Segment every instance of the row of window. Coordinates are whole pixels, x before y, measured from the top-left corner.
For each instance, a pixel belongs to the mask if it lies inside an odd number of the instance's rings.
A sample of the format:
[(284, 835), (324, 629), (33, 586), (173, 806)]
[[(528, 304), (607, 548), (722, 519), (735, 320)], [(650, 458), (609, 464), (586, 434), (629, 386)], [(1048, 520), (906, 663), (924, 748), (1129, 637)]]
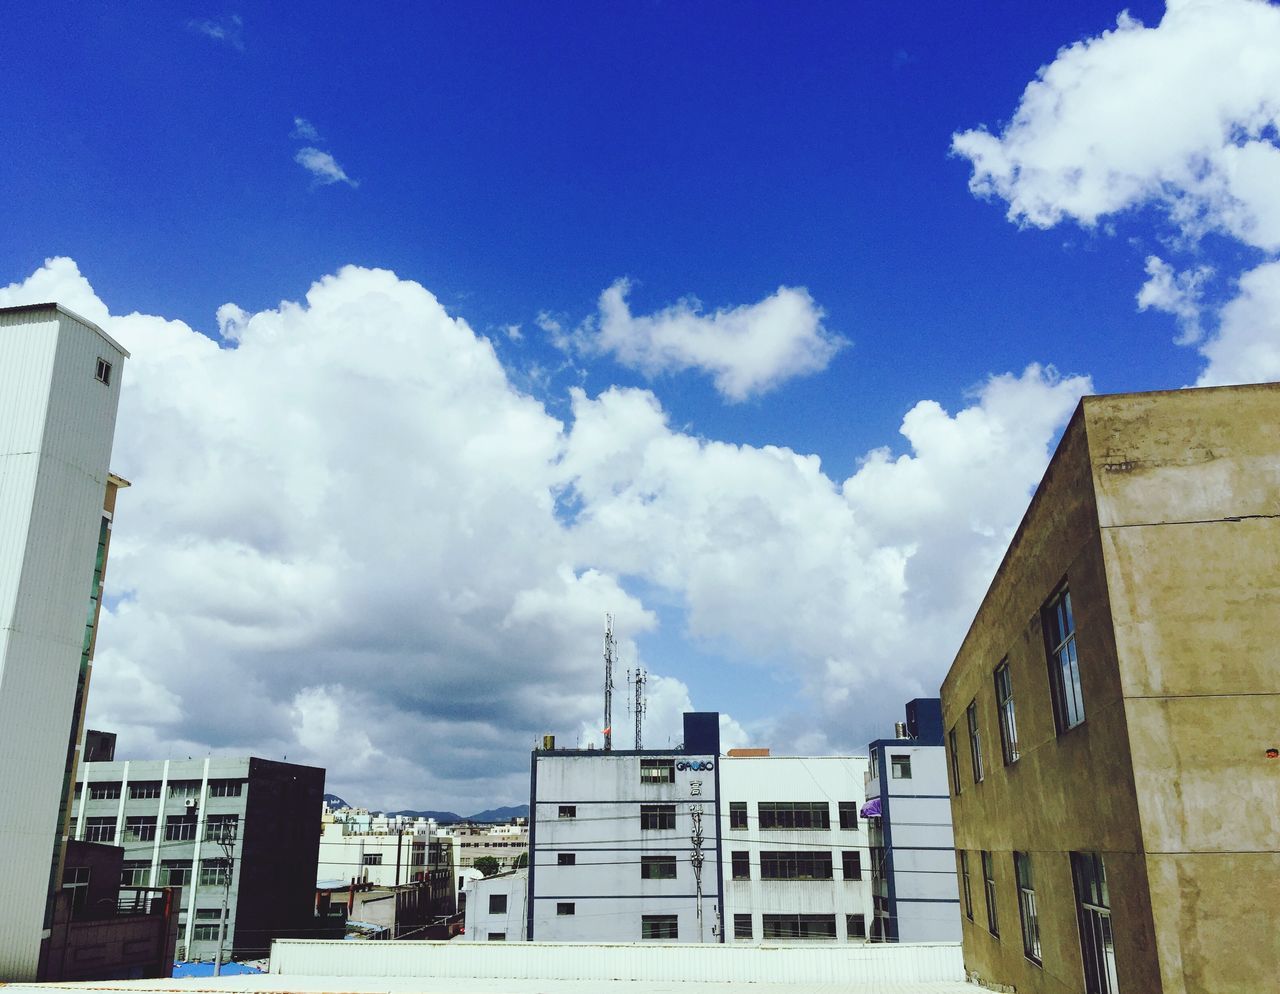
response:
[[(211, 779), (208, 784), (208, 797), (241, 797), (246, 782), (242, 779)], [(103, 781), (89, 784), (88, 795), (90, 800), (120, 799), (124, 785), (122, 781)], [(138, 781), (129, 783), (128, 793), (131, 800), (146, 799), (160, 799), (162, 792), (162, 781)], [(169, 781), (167, 793), (170, 798), (182, 799), (199, 797), (201, 792), (201, 780)], [(79, 799), (83, 795), (84, 783), (76, 782), (75, 797)]]
[[(762, 938), (780, 940), (792, 939), (833, 940), (837, 938), (835, 915), (787, 914), (763, 914), (762, 919)], [(846, 937), (850, 940), (866, 938), (866, 920), (864, 914), (846, 914)], [(753, 939), (753, 916), (749, 914), (734, 914), (734, 939)]]
[[(163, 860), (160, 864), (156, 887), (184, 887), (190, 885), (192, 878), (191, 860)], [(222, 886), (230, 881), (231, 866), (225, 859), (212, 859), (199, 862), (198, 886)], [(121, 887), (149, 887), (151, 865), (150, 861), (125, 860), (122, 864)]]
[[(833, 880), (833, 857), (830, 851), (784, 852), (764, 851), (760, 853), (760, 880)], [(842, 880), (862, 880), (861, 853), (857, 851), (841, 851)], [(750, 880), (749, 852), (735, 850), (731, 854), (732, 880)]]
[[(831, 825), (830, 816), (830, 806), (828, 802), (757, 802), (759, 830), (829, 830)], [(851, 801), (837, 801), (839, 829), (844, 830), (856, 830), (858, 826), (857, 802)], [(748, 826), (748, 807), (746, 802), (729, 802), (730, 830), (746, 830)]]
[[(1070, 857), (1087, 994), (1117, 994), (1118, 990), (1110, 905), (1104, 862), (1099, 853), (1071, 852)], [(1038, 965), (1042, 964), (1041, 936), (1031, 853), (1014, 851), (1013, 866), (1024, 956)], [(988, 850), (980, 853), (988, 932), (998, 940), (1000, 929), (994, 859)], [(970, 921), (974, 921), (974, 904), (968, 851), (960, 850), (958, 854), (961, 885), (965, 914)]]
[[(1042, 625), (1049, 668), (1050, 686), (1056, 729), (1060, 735), (1084, 722), (1085, 713), (1076, 645), (1075, 623), (1070, 591), (1064, 583), (1041, 609)], [(1006, 658), (996, 668), (993, 674), (998, 728), (1000, 732), (1002, 758), (1007, 767), (1020, 759), (1014, 691), (1008, 662)], [(972, 782), (976, 785), (984, 780), (982, 743), (979, 729), (977, 698), (966, 707), (965, 719), (967, 728)], [(960, 763), (956, 727), (947, 733), (953, 792), (958, 795), (961, 790)]]
[[(224, 841), (234, 839), (237, 833), (239, 816), (235, 814), (219, 814), (206, 816), (204, 839), (208, 841)], [(164, 841), (192, 841), (196, 839), (198, 823), (194, 816), (183, 815), (165, 817)], [(83, 840), (92, 842), (113, 843), (116, 837), (116, 818), (108, 816), (100, 817), (86, 817)], [(157, 818), (153, 816), (129, 816), (125, 818), (124, 841), (154, 841), (157, 831)]]

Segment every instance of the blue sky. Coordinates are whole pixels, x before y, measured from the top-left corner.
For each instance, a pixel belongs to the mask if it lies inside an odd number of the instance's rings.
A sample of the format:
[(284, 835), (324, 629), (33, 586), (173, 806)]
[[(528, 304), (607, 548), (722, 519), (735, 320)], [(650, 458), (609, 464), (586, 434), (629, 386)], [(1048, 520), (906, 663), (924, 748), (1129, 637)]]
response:
[[(676, 554), (639, 563), (621, 537), (614, 553), (567, 555), (578, 575), (597, 568), (661, 622), (633, 627), (647, 664), (684, 682), (696, 707), (729, 711), (751, 736), (814, 748), (854, 748), (891, 724), (890, 702), (937, 682), (1077, 394), (1181, 387), (1206, 376), (1206, 355), (1191, 346), (1215, 340), (1242, 273), (1274, 257), (1275, 244), (1173, 169), (1200, 152), (1193, 141), (1136, 166), (1126, 142), (1151, 145), (1141, 123), (1079, 138), (1089, 157), (1073, 163), (1067, 123), (1106, 118), (1110, 100), (1058, 120), (1032, 107), (1018, 146), (1010, 136), (999, 153), (1023, 168), (1011, 181), (992, 166), (985, 197), (970, 192), (977, 155), (952, 152), (953, 135), (982, 127), (1000, 137), (1040, 68), (1059, 59), (1063, 75), (1138, 95), (1137, 56), (1118, 42), (1097, 45), (1095, 64), (1058, 53), (1116, 27), (1117, 4), (607, 3), (262, 6), (39, 4), (3, 40), (0, 281), (14, 292), (51, 257), (69, 257), (112, 317), (155, 314), (217, 339), (221, 305), (269, 315), (345, 265), (384, 269), (422, 285), (493, 348), (512, 392), (528, 395), (566, 434), (579, 423), (572, 386), (590, 403), (615, 386), (649, 390), (679, 438), (814, 454), (837, 489), (879, 447), (913, 458), (941, 506), (966, 479), (956, 467), (940, 471), (898, 429), (923, 400), (948, 412), (995, 409), (989, 378), (1039, 364), (1061, 373), (1062, 392), (1019, 400), (1045, 417), (1023, 452), (981, 456), (1025, 468), (1003, 481), (1014, 497), (999, 514), (957, 508), (958, 528), (972, 530), (977, 574), (961, 588), (922, 597), (947, 604), (939, 635), (901, 683), (879, 661), (898, 654), (889, 635), (845, 634), (836, 660), (780, 634), (784, 623), (732, 637), (769, 600), (715, 593), (686, 578)], [(703, 315), (757, 304), (784, 287), (806, 290), (835, 354), (735, 401), (701, 369), (648, 368), (595, 341), (601, 293), (625, 277), (631, 315), (656, 315), (695, 298)], [(162, 675), (166, 650), (127, 628), (121, 619), (120, 665), (160, 688), (155, 722), (102, 710), (152, 749), (172, 740), (197, 690)], [(1245, 132), (1225, 144), (1275, 147), (1275, 127), (1247, 116), (1266, 91), (1226, 66), (1216, 121)], [(408, 798), (412, 764), (377, 788), (386, 801), (507, 803), (523, 759), (503, 756), (503, 778), (469, 794), (457, 778), (432, 787), (442, 798)], [(1247, 36), (1275, 20), (1267, 3), (1181, 1)], [(885, 530), (867, 549), (944, 557), (941, 516), (917, 534)], [(1156, 48), (1193, 53), (1197, 31), (1160, 30), (1163, 3), (1128, 4)], [(276, 735), (208, 728), (194, 745), (229, 749), (289, 745), (288, 719)], [(143, 539), (120, 576), (126, 603), (157, 582)], [(1074, 201), (1071, 183), (1035, 185), (1032, 165), (1058, 176), (1103, 175), (1096, 205)], [(1166, 292), (1138, 310), (1151, 256), (1173, 260)], [(308, 147), (348, 180), (323, 184), (296, 159)], [(295, 682), (276, 701), (293, 716), (321, 691)], [(1265, 222), (1274, 190), (1227, 190)], [(1174, 74), (1169, 101), (1198, 89), (1171, 55), (1156, 56)], [(846, 672), (844, 716), (813, 703)], [(166, 534), (217, 541), (217, 514)], [(348, 339), (348, 347), (377, 354), (383, 345), (375, 329)], [(793, 577), (797, 585), (834, 583), (829, 563)], [(264, 471), (289, 459), (265, 441), (254, 445)], [(1188, 346), (1173, 343), (1193, 311), (1204, 330)], [(370, 723), (418, 705), (370, 702)], [(121, 423), (166, 409), (172, 399), (141, 402)], [(1115, 194), (1125, 169), (1143, 177), (1139, 193)], [(330, 784), (359, 795), (353, 765)], [(281, 399), (278, 416), (305, 420), (307, 409)], [(146, 357), (136, 360), (139, 396), (146, 397)], [(175, 501), (157, 475), (151, 499)], [(387, 466), (378, 488), (403, 485)], [(1175, 206), (1198, 203), (1195, 225)], [(678, 510), (715, 504), (712, 492)], [(217, 447), (217, 432), (188, 442)]]

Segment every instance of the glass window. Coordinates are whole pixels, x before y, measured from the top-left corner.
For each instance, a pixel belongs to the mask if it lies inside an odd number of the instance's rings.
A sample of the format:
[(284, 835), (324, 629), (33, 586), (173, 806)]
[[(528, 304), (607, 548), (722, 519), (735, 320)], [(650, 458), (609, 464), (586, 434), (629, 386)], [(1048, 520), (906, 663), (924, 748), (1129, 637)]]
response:
[(127, 860), (122, 862), (121, 877), (121, 887), (147, 887), (150, 871), (150, 862), (146, 860)]
[(961, 785), (957, 743), (957, 733), (954, 727), (948, 732), (948, 749), (950, 766), (952, 778), (952, 785), (953, 793), (958, 796), (961, 792)]
[(507, 910), (507, 894), (489, 894), (488, 914), (506, 914)]
[(1108, 886), (1103, 860), (1099, 854), (1072, 852), (1071, 856), (1084, 968), (1086, 994), (1119, 994)]
[(997, 667), (994, 674), (997, 707), (1003, 759), (1006, 765), (1016, 762), (1020, 755), (1019, 751), (1014, 703), (1009, 666), (1007, 660)]
[(89, 800), (119, 799), (121, 794), (122, 783), (118, 781), (112, 782), (91, 783), (89, 787)]
[(1076, 633), (1070, 592), (1064, 585), (1042, 609), (1042, 622), (1045, 633), (1056, 726), (1060, 734), (1084, 722), (1085, 712), (1076, 647)]
[(1022, 931), (1024, 954), (1038, 964), (1042, 962), (1041, 957), (1041, 948), (1036, 901), (1030, 854), (1015, 851), (1013, 857), (1018, 890), (1019, 910)]
[(571, 819), (576, 818), (576, 805), (559, 805), (558, 810), (558, 818), (563, 819)]
[(812, 830), (830, 828), (829, 807), (828, 802), (758, 802), (760, 830), (793, 829)]
[(506, 932), (490, 932), (487, 936), (487, 941), (506, 941)]
[(576, 906), (574, 902), (557, 902), (557, 916), (572, 916), (576, 914)]
[(983, 781), (983, 771), (980, 735), (978, 722), (976, 699), (968, 705), (966, 713), (967, 719), (973, 780), (975, 784)]
[(643, 855), (641, 859), (641, 879), (675, 879), (677, 874), (676, 865), (676, 859), (674, 855)]
[(105, 385), (110, 385), (112, 367), (110, 363), (102, 358), (97, 358), (95, 370), (95, 378)]
[(161, 785), (159, 781), (139, 781), (129, 785), (129, 793), (130, 799), (158, 799), (161, 794)]
[(674, 783), (674, 759), (641, 759), (640, 764), (640, 784), (653, 784)]
[(189, 884), (191, 879), (191, 860), (163, 860), (161, 864), (158, 885), (163, 886), (181, 887)]
[(209, 781), (209, 797), (238, 797), (242, 795), (244, 781), (239, 779), (218, 779)]
[(753, 931), (752, 914), (734, 914), (734, 939), (747, 939), (749, 940), (753, 938)]
[(994, 864), (990, 851), (981, 851), (981, 858), (984, 881), (984, 895), (987, 909), (988, 929), (993, 936), (999, 936), (999, 929), (996, 899), (996, 887), (994, 875)]
[(730, 820), (730, 828), (736, 830), (745, 830), (747, 827), (747, 806), (746, 802), (730, 802), (729, 806)]
[(640, 809), (640, 829), (645, 830), (673, 830), (675, 826), (675, 804), (641, 804)]
[(235, 814), (211, 814), (206, 817), (205, 830), (205, 840), (210, 841), (228, 841), (233, 840), (237, 837), (239, 816)]
[(857, 830), (858, 826), (858, 807), (857, 802), (851, 801), (839, 801), (838, 806), (839, 827), (843, 830)]
[(911, 766), (911, 756), (908, 754), (891, 754), (890, 758), (891, 762), (891, 779), (912, 779)]
[(365, 853), (362, 857), (362, 865), (367, 866), (378, 866), (382, 865), (383, 859), (383, 853)]
[(867, 935), (866, 928), (865, 914), (846, 914), (846, 929), (847, 939), (851, 940), (856, 939), (865, 939)]
[(226, 860), (218, 859), (200, 861), (199, 886), (223, 886), (230, 882), (231, 875), (230, 866)]
[(84, 839), (90, 842), (109, 843), (114, 841), (116, 829), (116, 817), (90, 817), (86, 819)]
[(735, 851), (731, 853), (732, 876), (733, 880), (745, 880), (750, 879), (749, 857), (747, 852), (743, 851)]
[(86, 904), (91, 873), (90, 867), (68, 867), (64, 870), (63, 881), (63, 888), (72, 892), (72, 907), (73, 913), (82, 910)]
[(643, 915), (641, 919), (641, 938), (645, 940), (678, 939), (678, 919), (676, 915)]
[(791, 851), (765, 851), (760, 853), (761, 880), (775, 879), (808, 880), (833, 879), (831, 851)]
[(571, 866), (576, 864), (576, 854), (571, 852), (562, 852), (557, 854), (557, 864), (561, 866)]
[(762, 919), (762, 933), (764, 939), (800, 939), (823, 940), (836, 938), (835, 915), (781, 914), (763, 914)]
[(125, 822), (125, 841), (151, 841), (155, 839), (157, 830), (157, 818), (153, 816), (127, 816)]
[(199, 798), (201, 790), (201, 780), (175, 780), (169, 782), (168, 789), (169, 797), (175, 799)]
[(862, 879), (861, 863), (861, 855), (859, 851), (849, 851), (847, 850), (842, 852), (842, 869), (843, 879), (848, 880), (858, 880)]
[(970, 871), (967, 851), (962, 850), (958, 851), (961, 873), (961, 880), (966, 916), (971, 922), (974, 918)]

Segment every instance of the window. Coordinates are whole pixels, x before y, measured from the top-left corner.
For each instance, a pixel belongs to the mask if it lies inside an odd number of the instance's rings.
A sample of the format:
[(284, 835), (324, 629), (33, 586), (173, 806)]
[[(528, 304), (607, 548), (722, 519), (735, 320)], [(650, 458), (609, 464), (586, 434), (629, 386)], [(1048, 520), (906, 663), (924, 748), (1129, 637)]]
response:
[(891, 779), (912, 779), (911, 766), (911, 756), (908, 754), (891, 754), (890, 758), (891, 762)]
[(576, 818), (576, 805), (559, 805), (558, 812), (558, 818), (563, 819), (572, 819)]
[(969, 704), (966, 713), (967, 719), (973, 780), (975, 784), (983, 781), (983, 773), (980, 734), (978, 727), (976, 699)]
[(984, 881), (984, 894), (986, 903), (989, 932), (994, 936), (999, 936), (999, 930), (994, 873), (994, 865), (990, 851), (981, 851), (981, 858)]
[(506, 932), (490, 932), (487, 936), (487, 941), (506, 941)]
[(194, 841), (196, 834), (197, 824), (195, 818), (184, 815), (171, 815), (166, 817), (165, 826), (165, 841)]
[(74, 787), (74, 799), (78, 800), (81, 799), (83, 792), (83, 782), (77, 781)]
[(157, 828), (157, 818), (153, 816), (127, 816), (125, 823), (125, 841), (133, 840), (140, 841), (151, 841), (155, 839)]
[(230, 841), (235, 839), (237, 834), (239, 816), (235, 814), (212, 814), (207, 816), (205, 827), (205, 841)]
[(1076, 647), (1075, 628), (1070, 592), (1064, 585), (1042, 609), (1042, 620), (1049, 659), (1050, 682), (1057, 728), (1060, 734), (1084, 722), (1085, 713)]
[(886, 876), (886, 849), (882, 846), (871, 846), (869, 851), (873, 880), (883, 880)]
[(168, 786), (169, 797), (174, 799), (199, 798), (201, 791), (201, 782), (197, 780), (176, 780), (170, 782)]
[(163, 886), (179, 887), (188, 885), (191, 880), (191, 862), (187, 860), (162, 860), (158, 885)]
[(842, 875), (844, 880), (858, 880), (862, 879), (861, 865), (861, 855), (859, 851), (849, 851), (847, 850), (842, 852)]
[(732, 879), (737, 880), (746, 880), (750, 879), (749, 855), (746, 851), (735, 851), (731, 853), (732, 871)]
[(857, 802), (851, 801), (839, 801), (838, 806), (839, 827), (843, 830), (857, 830), (858, 826), (858, 809)]
[(1016, 720), (1010, 672), (1006, 659), (994, 671), (998, 723), (1000, 732), (1002, 753), (1005, 765), (1009, 765), (1017, 761), (1020, 755), (1018, 747)]
[(846, 914), (846, 929), (847, 939), (851, 940), (856, 939), (863, 939), (867, 938), (865, 914)]
[(84, 840), (91, 842), (109, 843), (115, 840), (116, 822), (115, 817), (88, 817), (86, 821)]
[(678, 919), (676, 915), (643, 915), (641, 919), (641, 938), (645, 940), (678, 939)]
[(507, 910), (507, 894), (490, 894), (489, 899), (488, 914), (506, 914)]
[(1108, 887), (1103, 860), (1099, 854), (1072, 852), (1071, 857), (1085, 977), (1085, 994), (1118, 994), (1118, 985)]
[(121, 791), (122, 785), (120, 781), (114, 782), (103, 782), (89, 785), (89, 800), (119, 799), (121, 795)]
[(1013, 857), (1018, 893), (1019, 913), (1022, 931), (1024, 955), (1038, 964), (1042, 962), (1041, 957), (1041, 948), (1036, 901), (1030, 855), (1026, 853), (1014, 852)]
[(974, 918), (970, 871), (967, 851), (960, 850), (958, 854), (960, 863), (962, 890), (967, 918), (972, 922)]
[(558, 916), (572, 916), (576, 914), (576, 907), (574, 902), (558, 902), (556, 906), (556, 912)]
[(145, 860), (127, 860), (122, 862), (121, 871), (121, 887), (147, 887), (150, 870), (150, 862)]
[(90, 867), (69, 867), (64, 870), (63, 883), (63, 889), (72, 892), (71, 902), (73, 912), (79, 911), (83, 909), (87, 901), (90, 872)]
[(836, 939), (835, 915), (810, 915), (764, 914), (762, 925), (763, 939), (800, 939), (823, 940)]
[(237, 779), (219, 779), (209, 781), (209, 797), (238, 797), (242, 795), (244, 781)]
[(828, 802), (759, 802), (759, 826), (762, 830), (773, 829), (830, 829), (829, 806)]
[(222, 915), (220, 907), (213, 909), (196, 909), (196, 920), (193, 931), (193, 940), (214, 942), (218, 940), (219, 925)]
[(734, 939), (745, 939), (749, 940), (753, 938), (753, 931), (752, 914), (734, 914)]
[(365, 853), (362, 857), (362, 865), (367, 866), (381, 866), (383, 862), (383, 853)]
[(557, 854), (557, 865), (564, 866), (571, 866), (576, 864), (576, 853), (568, 852), (562, 852)]
[(792, 879), (796, 880), (811, 879), (833, 879), (832, 858), (830, 851), (768, 851), (760, 853), (761, 879)]
[(640, 829), (645, 830), (673, 830), (675, 826), (675, 804), (641, 804), (640, 809)]
[(730, 802), (729, 806), (730, 820), (730, 830), (743, 830), (747, 829), (747, 806), (746, 802)]
[(961, 792), (960, 769), (959, 765), (956, 728), (952, 727), (948, 734), (948, 748), (951, 773), (952, 777), (953, 793), (958, 796)]
[(131, 783), (129, 787), (129, 795), (130, 799), (158, 799), (161, 795), (161, 785), (159, 781), (139, 781), (141, 782)]
[(224, 859), (202, 860), (200, 864), (199, 886), (224, 886), (230, 882), (231, 870), (229, 863)]
[(674, 759), (641, 759), (640, 764), (640, 784), (654, 784), (673, 783), (675, 779), (674, 774)]
[(641, 856), (641, 879), (675, 879), (677, 874), (675, 855), (657, 855), (649, 856)]
[(111, 363), (104, 359), (99, 357), (96, 361), (95, 378), (105, 385), (110, 385), (112, 367)]

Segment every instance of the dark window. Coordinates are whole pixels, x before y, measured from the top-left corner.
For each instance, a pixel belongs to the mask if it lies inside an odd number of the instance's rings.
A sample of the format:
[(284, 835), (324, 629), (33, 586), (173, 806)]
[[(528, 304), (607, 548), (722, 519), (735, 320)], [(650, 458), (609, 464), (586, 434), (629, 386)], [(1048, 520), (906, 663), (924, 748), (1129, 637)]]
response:
[(487, 941), (506, 941), (506, 932), (490, 932), (487, 936)]
[(195, 839), (197, 824), (194, 817), (182, 815), (172, 815), (166, 817), (165, 826), (165, 841), (191, 841)]
[(114, 782), (91, 783), (89, 787), (89, 799), (93, 800), (116, 799), (120, 799), (122, 784), (118, 781)]
[(734, 914), (734, 939), (753, 939), (753, 926), (751, 914)]
[(362, 858), (362, 865), (367, 866), (382, 866), (383, 858), (383, 853), (365, 853)]
[(556, 907), (558, 916), (572, 916), (576, 914), (576, 907), (574, 902), (559, 902)]
[(865, 914), (846, 914), (846, 931), (848, 939), (865, 939), (867, 935), (866, 928)]
[(732, 878), (735, 880), (745, 880), (750, 879), (749, 856), (747, 852), (743, 851), (735, 851), (731, 853), (732, 871)]
[(219, 779), (209, 781), (209, 797), (239, 797), (242, 793), (244, 781), (237, 779)]
[(201, 791), (201, 780), (175, 780), (168, 783), (168, 793), (170, 798), (199, 798)]
[(948, 734), (948, 748), (954, 795), (959, 795), (961, 791), (960, 769), (959, 765), (956, 728), (952, 727)]
[(1042, 609), (1042, 622), (1045, 633), (1056, 726), (1060, 734), (1084, 722), (1085, 712), (1076, 647), (1075, 626), (1070, 592), (1064, 585)]
[(911, 764), (911, 756), (908, 754), (890, 754), (891, 779), (912, 779)]
[(677, 874), (675, 855), (657, 855), (649, 856), (641, 856), (641, 879), (675, 879)]
[(205, 840), (210, 841), (228, 841), (233, 840), (237, 837), (239, 816), (235, 814), (212, 814), (207, 816), (205, 826)]
[(558, 809), (558, 817), (561, 819), (572, 819), (576, 818), (576, 805), (560, 805)]
[(1026, 853), (1014, 852), (1013, 857), (1018, 893), (1019, 912), (1022, 930), (1024, 954), (1036, 963), (1041, 963), (1041, 947), (1035, 889), (1030, 855)]
[(110, 843), (115, 840), (116, 822), (115, 817), (88, 817), (86, 821), (84, 839), (89, 842)]
[(139, 781), (141, 782), (131, 783), (129, 787), (129, 795), (131, 799), (158, 799), (161, 795), (161, 785), (159, 781)]
[(673, 783), (675, 779), (674, 774), (674, 759), (641, 759), (640, 764), (640, 784), (656, 784)]
[(218, 938), (219, 926), (221, 921), (222, 913), (220, 908), (196, 910), (196, 922), (193, 929), (193, 940), (216, 942)]
[(489, 894), (488, 914), (506, 914), (507, 910), (507, 894)]
[(983, 771), (980, 735), (978, 723), (976, 699), (969, 704), (966, 713), (967, 719), (973, 780), (975, 784), (983, 781)]
[(219, 859), (203, 860), (200, 865), (199, 886), (223, 886), (230, 882), (231, 874), (230, 866), (226, 860)]
[(150, 862), (146, 860), (127, 860), (122, 862), (121, 887), (144, 887), (148, 886), (150, 871)]
[(886, 863), (887, 859), (885, 847), (879, 846), (872, 846), (869, 850), (872, 874), (873, 880), (883, 880), (886, 876)]
[(967, 851), (960, 850), (958, 854), (960, 863), (962, 890), (967, 918), (972, 921), (974, 917), (970, 871)]
[(830, 828), (829, 807), (828, 802), (759, 802), (759, 826), (761, 830), (777, 829), (798, 829), (809, 830)]
[(761, 879), (833, 879), (832, 858), (830, 851), (767, 851), (760, 854)]
[(127, 816), (125, 823), (125, 840), (150, 841), (155, 840), (157, 828), (157, 818), (153, 816)]
[(191, 878), (191, 860), (162, 860), (158, 885), (178, 887), (189, 885)]
[(110, 384), (112, 368), (111, 363), (101, 357), (96, 359), (95, 378), (106, 386)]
[(857, 802), (849, 801), (839, 801), (838, 805), (839, 827), (843, 830), (856, 830), (858, 827), (858, 809)]
[(676, 915), (643, 915), (641, 919), (641, 938), (646, 940), (667, 939), (678, 939), (678, 919)]
[(1077, 905), (1085, 978), (1085, 994), (1118, 994), (1118, 985), (1108, 887), (1103, 860), (1099, 854), (1072, 852), (1071, 858)]
[(861, 863), (861, 855), (859, 851), (849, 851), (847, 850), (842, 852), (842, 871), (843, 879), (848, 880), (858, 880), (862, 879)]
[(798, 939), (827, 940), (836, 938), (835, 915), (810, 915), (764, 914), (762, 924), (763, 939)]
[(984, 895), (987, 909), (988, 929), (993, 936), (999, 936), (999, 929), (996, 896), (996, 887), (994, 875), (994, 864), (990, 851), (981, 851), (981, 858), (984, 882)]
[(675, 804), (641, 804), (640, 809), (640, 829), (645, 830), (673, 830), (675, 826)]
[(71, 892), (71, 903), (73, 912), (81, 911), (86, 904), (91, 872), (90, 867), (68, 867), (64, 870), (63, 883), (63, 889)]
[(730, 802), (729, 806), (730, 818), (730, 829), (741, 829), (745, 830), (747, 827), (747, 806), (746, 802)]
[(562, 852), (557, 854), (557, 864), (561, 866), (571, 866), (576, 864), (576, 854), (571, 852)]
[(1007, 660), (997, 667), (994, 673), (996, 700), (1003, 758), (1006, 765), (1016, 762), (1019, 757), (1019, 753), (1015, 711), (1009, 666)]

